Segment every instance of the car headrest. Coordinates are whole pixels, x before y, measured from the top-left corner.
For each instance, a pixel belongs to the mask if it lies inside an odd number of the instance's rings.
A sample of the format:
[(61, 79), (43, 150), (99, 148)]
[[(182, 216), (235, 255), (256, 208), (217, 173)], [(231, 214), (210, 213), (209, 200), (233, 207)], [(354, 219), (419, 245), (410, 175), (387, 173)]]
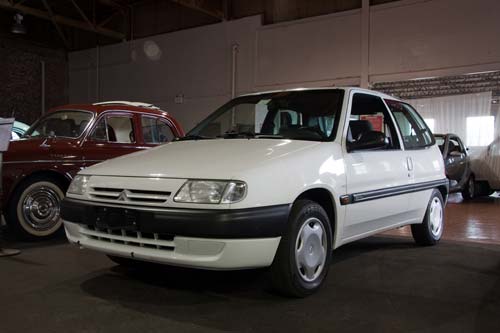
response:
[(352, 120), (349, 122), (350, 136), (351, 134), (353, 140), (357, 140), (360, 138), (361, 134), (365, 132), (372, 131), (373, 127), (370, 121), (366, 120)]

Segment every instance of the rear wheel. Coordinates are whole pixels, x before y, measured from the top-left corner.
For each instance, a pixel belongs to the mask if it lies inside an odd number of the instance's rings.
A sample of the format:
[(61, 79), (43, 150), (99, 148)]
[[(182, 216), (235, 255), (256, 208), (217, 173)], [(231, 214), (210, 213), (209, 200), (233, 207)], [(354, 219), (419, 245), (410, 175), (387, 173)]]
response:
[(464, 188), (461, 193), (462, 193), (462, 195), (465, 200), (470, 200), (477, 196), (475, 177), (471, 174)]
[(62, 221), (60, 217), (60, 202), (65, 197), (65, 185), (56, 179), (44, 177), (34, 177), (27, 180), (18, 187), (14, 192), (8, 212), (7, 221), (10, 227), (21, 237), (25, 239), (41, 239), (49, 237), (55, 234), (62, 227)]
[(318, 203), (308, 200), (298, 200), (293, 206), (289, 221), (288, 228), (279, 245), (271, 270), (271, 277), (274, 288), (282, 294), (295, 297), (305, 297), (315, 292), (321, 285), (327, 275), (331, 258), (332, 233), (329, 218), (324, 209)]
[(434, 189), (431, 196), (423, 222), (420, 224), (415, 224), (411, 225), (411, 229), (413, 237), (416, 243), (420, 245), (434, 245), (438, 243), (442, 235), (444, 227), (444, 207), (442, 195), (438, 189)]

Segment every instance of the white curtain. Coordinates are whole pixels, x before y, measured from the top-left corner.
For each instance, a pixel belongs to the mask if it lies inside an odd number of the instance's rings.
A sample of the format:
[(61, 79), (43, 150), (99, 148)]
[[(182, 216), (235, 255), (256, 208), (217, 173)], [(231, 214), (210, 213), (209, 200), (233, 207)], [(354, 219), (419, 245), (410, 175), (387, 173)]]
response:
[(493, 114), (491, 105), (492, 95), (491, 91), (483, 93), (478, 93), (462, 95), (456, 95), (432, 98), (427, 98), (407, 100), (408, 103), (415, 107), (426, 121), (433, 132), (442, 134), (451, 133), (457, 134), (465, 144), (472, 148), (471, 153), (478, 154), (500, 134), (498, 126), (499, 123), (498, 114)]

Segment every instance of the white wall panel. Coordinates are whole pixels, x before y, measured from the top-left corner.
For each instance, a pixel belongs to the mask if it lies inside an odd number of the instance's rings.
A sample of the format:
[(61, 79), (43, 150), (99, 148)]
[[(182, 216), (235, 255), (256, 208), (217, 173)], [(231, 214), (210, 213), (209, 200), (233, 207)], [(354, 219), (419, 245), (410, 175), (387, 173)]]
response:
[(450, 75), (470, 72), (470, 67), (478, 71), (482, 69), (489, 70), (495, 67), (499, 70), (500, 58), (500, 44), (497, 39), (500, 34), (500, 25), (498, 15), (500, 11), (500, 2), (496, 0), (477, 0), (473, 1), (459, 0), (440, 0), (414, 1), (406, 0), (384, 5), (372, 7), (370, 35), (370, 73), (373, 77), (372, 81), (382, 81), (390, 78), (392, 74), (407, 74), (396, 79), (415, 78), (411, 73), (428, 71), (429, 77), (434, 69)]
[(331, 15), (290, 23), (286, 23), (263, 27), (257, 30), (256, 77), (256, 87), (266, 87), (290, 85), (295, 86), (303, 82), (320, 81), (332, 81), (336, 79), (355, 78), (359, 77), (360, 53), (361, 42), (360, 35), (360, 11), (356, 10), (343, 13)]

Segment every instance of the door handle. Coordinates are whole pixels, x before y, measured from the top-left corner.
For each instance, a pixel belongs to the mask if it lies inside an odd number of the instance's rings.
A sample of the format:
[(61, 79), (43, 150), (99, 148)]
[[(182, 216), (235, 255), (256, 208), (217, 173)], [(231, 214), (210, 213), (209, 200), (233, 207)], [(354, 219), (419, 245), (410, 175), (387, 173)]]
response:
[(407, 166), (407, 170), (409, 171), (412, 171), (413, 169), (413, 164), (412, 159), (411, 157), (407, 157), (406, 161), (407, 163), (406, 162)]

